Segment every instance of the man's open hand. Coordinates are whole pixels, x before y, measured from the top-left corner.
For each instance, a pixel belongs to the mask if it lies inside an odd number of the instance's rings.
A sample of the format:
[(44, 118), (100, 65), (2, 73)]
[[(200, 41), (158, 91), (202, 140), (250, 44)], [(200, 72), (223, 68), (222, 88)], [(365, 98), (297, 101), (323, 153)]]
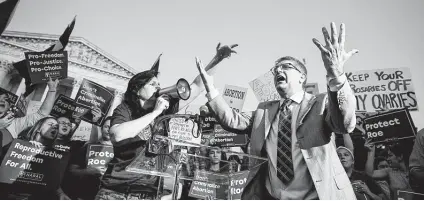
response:
[(336, 78), (344, 73), (343, 67), (345, 62), (353, 55), (359, 52), (356, 48), (351, 51), (346, 53), (344, 48), (345, 40), (345, 25), (342, 23), (340, 27), (340, 34), (338, 35), (336, 26), (334, 22), (331, 23), (331, 38), (326, 28), (324, 26), (322, 29), (323, 34), (326, 45), (324, 47), (317, 39), (313, 38), (314, 44), (318, 47), (321, 52), (323, 62), (325, 67), (327, 71), (327, 75), (331, 78)]

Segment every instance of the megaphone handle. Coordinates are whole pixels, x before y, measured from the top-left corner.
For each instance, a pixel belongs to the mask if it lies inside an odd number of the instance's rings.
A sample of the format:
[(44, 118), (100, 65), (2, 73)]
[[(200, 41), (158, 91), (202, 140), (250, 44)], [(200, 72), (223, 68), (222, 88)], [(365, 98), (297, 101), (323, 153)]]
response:
[(208, 87), (205, 83), (206, 83), (206, 80), (203, 73), (202, 72), (199, 65), (196, 65), (199, 71), (200, 75), (205, 87), (207, 93), (211, 92), (210, 91), (209, 85)]

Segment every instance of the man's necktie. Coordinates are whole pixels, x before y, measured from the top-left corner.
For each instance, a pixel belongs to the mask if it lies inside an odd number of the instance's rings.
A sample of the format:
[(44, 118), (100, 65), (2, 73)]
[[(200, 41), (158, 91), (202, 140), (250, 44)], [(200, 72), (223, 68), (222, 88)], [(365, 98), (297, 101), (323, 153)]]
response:
[(279, 120), (279, 130), (278, 134), (277, 153), (277, 175), (280, 180), (285, 184), (292, 180), (294, 176), (292, 156), (291, 135), (291, 125), (292, 113), (289, 107), (293, 101), (290, 99), (286, 99), (281, 106)]

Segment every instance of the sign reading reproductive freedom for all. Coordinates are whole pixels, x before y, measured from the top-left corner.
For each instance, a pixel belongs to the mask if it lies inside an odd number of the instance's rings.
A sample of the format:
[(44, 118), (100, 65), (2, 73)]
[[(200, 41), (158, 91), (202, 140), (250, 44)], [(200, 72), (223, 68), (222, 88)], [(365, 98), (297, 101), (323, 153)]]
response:
[(369, 117), (364, 120), (365, 124), (365, 128), (367, 137), (373, 140), (371, 141), (376, 143), (388, 141), (392, 139), (400, 139), (415, 138), (416, 132), (414, 124), (410, 115), (407, 109), (402, 109), (400, 110), (396, 110), (382, 113)]
[(411, 74), (409, 68), (391, 68), (387, 69), (367, 70), (352, 72), (347, 72), (346, 75), (350, 85), (356, 97), (357, 103), (356, 111), (371, 112), (378, 111), (382, 109), (401, 109), (407, 107), (411, 110), (418, 110), (418, 106), (414, 88), (412, 82)]
[(68, 56), (66, 51), (56, 52), (58, 51), (52, 51), (50, 52), (26, 52), (25, 55), (28, 69), (31, 81), (34, 84), (40, 83), (44, 83), (48, 81), (50, 76), (53, 79), (62, 79), (68, 77)]
[[(201, 133), (198, 133), (198, 124), (195, 123), (191, 120), (187, 120), (183, 118), (171, 118), (169, 122), (169, 137), (175, 139), (185, 141), (190, 143), (199, 144), (200, 146), (201, 140)], [(191, 145), (180, 142), (173, 142), (174, 145), (191, 146), (193, 145)]]
[[(268, 72), (262, 75), (249, 83), (249, 84), (253, 91), (256, 97), (259, 101), (260, 102), (268, 101), (277, 100), (281, 99), (279, 94), (278, 93), (275, 88), (274, 81), (274, 77), (270, 70)], [(319, 93), (318, 87), (318, 83), (309, 83), (305, 84), (305, 91), (307, 92), (315, 95)]]
[(244, 102), (246, 97), (247, 92), (247, 88), (245, 88), (229, 85), (225, 85), (223, 96), (224, 99), (231, 108), (238, 112), (241, 112), (243, 107)]
[(100, 119), (94, 122), (91, 112), (85, 114), (82, 119), (93, 124), (97, 125), (101, 125), (102, 122), (111, 106), (112, 102), (114, 98), (114, 93), (110, 90), (103, 86), (87, 79), (83, 79), (83, 80), (75, 98), (76, 102), (86, 106), (89, 108), (100, 108), (102, 114), (101, 115)]
[(90, 144), (89, 146), (88, 144), (87, 157), (86, 155), (87, 162), (86, 160), (87, 167), (102, 168), (106, 168), (106, 167), (110, 160), (112, 160), (114, 156), (114, 153), (113, 146), (97, 144)]
[(69, 156), (69, 152), (67, 153), (50, 148), (37, 148), (27, 141), (16, 139), (12, 143), (3, 160), (0, 167), (0, 182), (3, 183), (16, 185), (14, 189), (20, 189), (20, 191), (25, 191), (45, 189), (56, 190), (59, 186), (68, 162)]

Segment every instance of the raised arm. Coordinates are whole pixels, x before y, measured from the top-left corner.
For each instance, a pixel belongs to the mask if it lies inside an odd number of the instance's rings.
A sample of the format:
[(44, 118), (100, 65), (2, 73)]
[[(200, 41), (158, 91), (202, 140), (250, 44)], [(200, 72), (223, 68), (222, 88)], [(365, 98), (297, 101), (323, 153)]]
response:
[(375, 154), (375, 147), (374, 143), (371, 142), (370, 139), (367, 139), (364, 145), (364, 146), (368, 152), (365, 167), (365, 174), (366, 174), (372, 178), (375, 179), (383, 179), (388, 177), (388, 171), (389, 169), (387, 168), (379, 170), (375, 170), (374, 168)]
[(355, 113), (356, 103), (356, 99), (347, 80), (344, 70), (344, 64), (350, 57), (359, 51), (355, 49), (346, 53), (344, 49), (345, 37), (345, 25), (341, 23), (340, 30), (340, 35), (337, 34), (337, 30), (334, 22), (331, 23), (331, 39), (326, 28), (323, 26), (322, 30), (326, 44), (324, 47), (315, 37), (313, 40), (314, 44), (319, 48), (325, 68), (327, 72), (328, 96), (328, 101), (326, 119), (327, 123), (334, 132), (339, 133), (349, 133), (353, 131), (356, 123)]
[(208, 102), (209, 107), (216, 117), (224, 129), (238, 134), (250, 134), (253, 122), (253, 113), (247, 114), (249, 113), (239, 113), (230, 108), (223, 98), (219, 94), (213, 83), (213, 77), (208, 74), (203, 67), (200, 60), (196, 58), (196, 64), (199, 71), (205, 86), (209, 90), (207, 94)]
[[(230, 57), (232, 53), (236, 53), (237, 52), (232, 49), (238, 46), (239, 45), (235, 44), (230, 46), (224, 46), (220, 47), (220, 42), (216, 48), (217, 53), (214, 57), (205, 68), (209, 75), (214, 75), (216, 71), (216, 65), (220, 63), (223, 59)], [(180, 100), (180, 106), (179, 108), (180, 110), (184, 108), (200, 95), (204, 90), (205, 88), (199, 74), (193, 81), (190, 85), (191, 91), (191, 95), (189, 99), (184, 101), (185, 100)]]
[(56, 96), (57, 90), (57, 86), (59, 82), (59, 81), (57, 78), (54, 82), (50, 77), (49, 80), (47, 83), (49, 89), (45, 99), (42, 104), (39, 110), (41, 114), (45, 115), (49, 115), (53, 107)]

